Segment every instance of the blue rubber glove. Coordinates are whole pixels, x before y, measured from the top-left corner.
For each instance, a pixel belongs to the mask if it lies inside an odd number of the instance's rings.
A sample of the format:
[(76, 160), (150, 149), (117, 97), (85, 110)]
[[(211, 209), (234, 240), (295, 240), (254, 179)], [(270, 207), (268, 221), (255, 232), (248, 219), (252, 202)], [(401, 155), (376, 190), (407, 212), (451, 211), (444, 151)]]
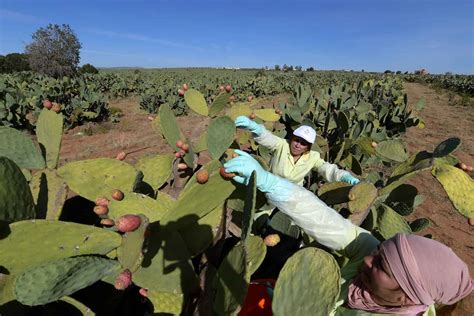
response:
[(229, 173), (235, 173), (239, 174), (232, 179), (241, 184), (247, 185), (253, 171), (256, 171), (256, 176), (257, 188), (262, 192), (266, 192), (271, 193), (275, 187), (275, 186), (278, 181), (278, 177), (267, 171), (263, 169), (259, 162), (247, 153), (240, 150), (233, 151), (239, 155), (239, 156), (230, 160), (224, 164), (225, 171)]
[(236, 127), (249, 130), (250, 131), (258, 137), (259, 136), (263, 133), (264, 129), (263, 125), (261, 125), (257, 123), (245, 116), (240, 116), (235, 119), (235, 123)]
[(359, 183), (360, 181), (360, 180), (354, 177), (350, 174), (346, 174), (341, 177), (341, 181), (344, 182), (351, 184), (351, 185), (355, 185)]

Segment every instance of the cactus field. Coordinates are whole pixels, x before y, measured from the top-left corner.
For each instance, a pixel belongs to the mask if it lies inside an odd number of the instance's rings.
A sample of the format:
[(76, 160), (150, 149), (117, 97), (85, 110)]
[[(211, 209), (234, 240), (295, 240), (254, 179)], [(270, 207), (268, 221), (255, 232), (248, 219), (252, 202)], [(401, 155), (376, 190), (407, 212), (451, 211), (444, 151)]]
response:
[[(326, 183), (316, 173), (307, 177), (306, 187), (342, 215), (384, 241), (399, 232), (420, 234), (444, 242), (473, 268), (474, 174), (474, 140), (473, 107), (451, 106), (447, 97), (421, 84), (405, 81), (403, 76), (344, 72), (321, 72), (296, 74), (192, 69), (188, 70), (103, 72), (78, 78), (53, 79), (26, 73), (0, 76), (0, 295), (0, 315), (62, 314), (97, 315), (111, 314), (118, 315), (236, 315), (243, 304), (250, 281), (272, 269), (265, 261), (270, 252), (281, 251), (279, 275), (273, 294), (272, 306), (275, 315), (286, 315), (304, 305), (302, 312), (318, 311), (326, 316), (334, 306), (341, 290), (340, 258), (318, 247), (310, 237), (280, 211), (255, 217), (267, 207), (264, 194), (257, 192), (254, 175), (247, 187), (237, 184), (222, 174), (222, 164), (233, 157), (233, 149), (247, 150), (267, 169), (271, 154), (253, 141), (250, 133), (235, 128), (233, 120), (240, 115), (249, 116), (277, 135), (288, 138), (290, 131), (303, 123), (317, 129), (317, 142), (313, 147), (326, 160), (350, 171), (362, 181), (358, 184)], [(301, 251), (286, 252), (281, 245), (287, 241), (305, 245)], [(472, 295), (460, 303), (461, 312), (474, 310)], [(468, 84), (472, 96), (472, 78), (457, 78), (456, 90)]]

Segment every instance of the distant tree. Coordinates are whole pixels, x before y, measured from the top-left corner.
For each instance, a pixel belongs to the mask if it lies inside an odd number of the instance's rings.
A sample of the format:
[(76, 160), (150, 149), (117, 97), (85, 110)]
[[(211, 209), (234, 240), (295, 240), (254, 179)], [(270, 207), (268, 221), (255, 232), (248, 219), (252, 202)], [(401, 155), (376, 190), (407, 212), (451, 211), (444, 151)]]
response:
[(275, 71), (280, 71), (281, 70), (279, 65), (275, 65), (274, 68)]
[(295, 70), (298, 71), (302, 71), (302, 66), (300, 65), (296, 66), (295, 65)]
[(384, 73), (387, 74), (391, 74), (394, 73), (390, 70), (385, 70)]
[(401, 74), (402, 72), (401, 71), (397, 71), (396, 74)]
[(305, 70), (308, 71), (315, 71), (314, 67), (309, 67)]
[(70, 76), (76, 73), (80, 58), (80, 54), (81, 44), (76, 35), (69, 25), (64, 24), (60, 26), (56, 24), (50, 24), (45, 28), (39, 28), (32, 36), (32, 42), (26, 46), (25, 51), (29, 56), (30, 67), (33, 71), (55, 77)]
[(92, 65), (88, 63), (89, 64), (86, 64), (81, 67), (80, 66), (79, 72), (83, 74), (86, 73), (97, 74), (99, 72), (97, 68)]
[(26, 71), (30, 70), (30, 66), (28, 61), (28, 57), (26, 54), (16, 53), (10, 53), (12, 54), (8, 54), (5, 56), (0, 56), (0, 73), (9, 73), (22, 71)]

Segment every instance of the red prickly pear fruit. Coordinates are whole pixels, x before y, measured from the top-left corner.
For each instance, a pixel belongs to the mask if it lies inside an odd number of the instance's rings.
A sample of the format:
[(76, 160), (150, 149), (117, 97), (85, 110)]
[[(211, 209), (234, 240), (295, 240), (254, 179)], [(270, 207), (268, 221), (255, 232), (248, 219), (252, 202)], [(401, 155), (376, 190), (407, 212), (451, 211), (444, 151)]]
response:
[(120, 273), (116, 279), (114, 285), (117, 290), (123, 290), (127, 288), (132, 282), (132, 273), (127, 269), (126, 269)]
[(108, 212), (108, 207), (106, 206), (100, 205), (98, 205), (94, 207), (93, 211), (98, 215), (106, 215)]
[(178, 163), (177, 165), (177, 169), (180, 170), (184, 170), (188, 168), (188, 166), (184, 163)]
[(249, 117), (249, 118), (253, 120), (257, 117), (256, 116), (255, 112), (252, 112)]
[(112, 198), (115, 200), (119, 201), (123, 200), (124, 196), (124, 193), (121, 191), (117, 189), (112, 192)]
[(207, 182), (209, 178), (209, 174), (207, 170), (205, 169), (201, 170), (196, 173), (196, 179), (198, 183), (203, 184)]
[(181, 148), (181, 149), (187, 153), (189, 150), (189, 144), (184, 143)]
[(141, 295), (144, 297), (147, 297), (148, 295), (148, 289), (142, 288), (140, 288), (139, 293)]
[(267, 235), (264, 239), (264, 242), (266, 246), (272, 247), (276, 245), (280, 242), (280, 236), (277, 234), (269, 234), (271, 235)]
[(118, 153), (116, 157), (117, 160), (123, 161), (126, 157), (127, 154), (126, 153), (122, 151), (123, 152)]
[(106, 197), (105, 197), (98, 197), (95, 202), (96, 205), (101, 206), (106, 206), (107, 208), (109, 201)]
[(178, 152), (180, 153), (180, 157), (182, 157), (187, 153), (182, 149)]
[(61, 105), (57, 103), (54, 103), (53, 101), (51, 109), (52, 110), (57, 113), (60, 113), (61, 111)]
[(253, 96), (248, 96), (247, 100), (249, 101), (247, 102), (251, 102), (253, 100)]
[(187, 83), (184, 83), (182, 86), (183, 90), (186, 91), (190, 88), (189, 87)]
[(107, 218), (105, 219), (101, 219), (100, 224), (106, 226), (114, 226), (114, 221), (111, 219)]
[(225, 89), (226, 88), (222, 85), (220, 85), (219, 88), (220, 92), (223, 92)]
[(141, 223), (141, 219), (138, 215), (134, 215), (128, 214), (129, 215), (124, 215), (119, 218), (115, 221), (115, 225), (120, 232), (130, 232), (135, 230), (139, 227)]
[(51, 109), (53, 105), (52, 102), (46, 99), (44, 100), (43, 101), (43, 107), (49, 110)]
[(221, 167), (220, 170), (220, 174), (223, 178), (228, 179), (230, 179), (236, 176), (236, 174), (234, 173), (228, 173), (226, 172), (224, 167)]
[(183, 95), (184, 97), (185, 91), (183, 89), (178, 89), (178, 95), (182, 97)]
[(469, 217), (468, 222), (470, 226), (474, 226), (474, 218), (470, 218)]
[(183, 145), (184, 144), (182, 140), (178, 140), (176, 143), (176, 146), (181, 149)]
[(177, 152), (175, 153), (175, 157), (178, 158), (182, 157), (181, 152), (180, 150), (179, 152)]
[(231, 92), (232, 88), (233, 87), (229, 84), (228, 83), (225, 87), (226, 92), (229, 92), (227, 93)]

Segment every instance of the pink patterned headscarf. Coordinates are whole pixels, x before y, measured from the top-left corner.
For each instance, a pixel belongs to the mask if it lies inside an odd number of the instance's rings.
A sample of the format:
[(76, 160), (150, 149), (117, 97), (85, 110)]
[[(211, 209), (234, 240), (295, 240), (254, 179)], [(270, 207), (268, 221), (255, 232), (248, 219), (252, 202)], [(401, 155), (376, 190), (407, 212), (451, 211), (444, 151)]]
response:
[(416, 235), (398, 234), (380, 245), (380, 253), (389, 266), (395, 278), (404, 292), (415, 305), (400, 307), (388, 307), (379, 305), (374, 302), (369, 292), (364, 287), (359, 278), (355, 279), (349, 287), (348, 300), (348, 307), (380, 313), (393, 313), (401, 315), (421, 315), (433, 303), (448, 305), (454, 304), (471, 293), (473, 289), (473, 281), (470, 276), (468, 267), (451, 249), (440, 242)]

